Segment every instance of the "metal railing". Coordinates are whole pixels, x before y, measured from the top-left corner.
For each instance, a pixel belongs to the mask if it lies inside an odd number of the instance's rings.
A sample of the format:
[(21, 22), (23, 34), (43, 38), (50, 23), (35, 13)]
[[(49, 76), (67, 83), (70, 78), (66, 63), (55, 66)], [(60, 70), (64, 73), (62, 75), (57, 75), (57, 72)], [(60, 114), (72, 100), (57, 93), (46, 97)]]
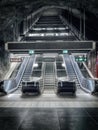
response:
[(95, 78), (91, 72), (88, 68), (86, 64), (85, 63), (84, 61), (83, 64), (83, 65), (85, 68), (90, 77), (95, 80), (98, 80), (98, 78)]
[[(67, 76), (67, 79), (70, 79), (67, 67), (67, 64), (66, 64), (63, 56), (62, 56), (65, 67), (66, 72)], [(68, 57), (68, 54), (65, 55)]]
[[(34, 76), (33, 78), (32, 77), (30, 81), (25, 81), (25, 80), (22, 82), (23, 83), (23, 86), (22, 86), (22, 91), (26, 89), (27, 90), (27, 89), (29, 90), (30, 85), (32, 86), (32, 90), (33, 90), (34, 88), (33, 88), (33, 81), (35, 85), (36, 83), (39, 83), (39, 85), (37, 87), (39, 88), (37, 90), (38, 90), (38, 92), (42, 93), (44, 89), (43, 89), (43, 76), (42, 76), (43, 71), (41, 70), (41, 76), (39, 76), (39, 78), (35, 78)], [(32, 70), (30, 74), (34, 73), (34, 64), (36, 62), (36, 56), (34, 57), (34, 60), (33, 60), (33, 67), (32, 67)], [(34, 77), (35, 79), (33, 79)], [(31, 84), (29, 85), (29, 84)], [(32, 61), (31, 61), (32, 62)], [(30, 67), (31, 68), (31, 67)], [(32, 91), (31, 92), (32, 92)]]
[[(69, 28), (70, 28), (72, 32), (78, 39), (78, 40), (82, 41), (80, 40), (84, 40), (84, 35), (82, 34), (80, 34), (79, 30), (73, 25), (72, 24), (70, 25), (67, 19), (66, 19), (62, 16), (60, 14), (60, 18), (64, 24), (64, 25), (67, 24)], [(86, 40), (87, 40), (86, 36), (85, 39)]]
[(25, 70), (28, 62), (28, 58), (24, 58), (23, 63), (21, 65), (16, 77), (12, 79), (4, 80), (4, 86), (3, 84), (4, 88), (4, 91), (7, 93), (9, 93), (17, 89), (22, 77)]
[(46, 65), (44, 61), (42, 64), (42, 81), (43, 89), (45, 87), (44, 84), (44, 82), (45, 70)]
[(43, 61), (41, 71), (41, 76), (39, 81), (39, 85), (41, 89), (41, 94), (44, 90), (44, 79), (45, 67), (45, 63)]
[(24, 60), (25, 60), (21, 67), (20, 68), (17, 75), (15, 79), (16, 79), (17, 87), (18, 87), (21, 81), (21, 77), (22, 78), (26, 68), (28, 64), (29, 58), (25, 58)]
[(54, 63), (54, 78), (55, 76), (54, 80), (55, 78), (55, 83), (54, 92), (57, 93), (58, 81), (57, 72), (56, 61)]
[(93, 79), (89, 78), (85, 78), (79, 68), (78, 65), (75, 60), (74, 56), (71, 55), (70, 57), (71, 61), (72, 64), (75, 72), (79, 81), (80, 85), (80, 87), (84, 90), (89, 93), (92, 93), (94, 91), (95, 87), (95, 83)]
[(87, 66), (83, 61), (83, 64), (87, 72), (92, 80), (94, 80), (94, 85), (95, 85), (94, 89), (94, 93), (98, 93), (98, 78), (94, 77), (90, 70), (89, 70)]

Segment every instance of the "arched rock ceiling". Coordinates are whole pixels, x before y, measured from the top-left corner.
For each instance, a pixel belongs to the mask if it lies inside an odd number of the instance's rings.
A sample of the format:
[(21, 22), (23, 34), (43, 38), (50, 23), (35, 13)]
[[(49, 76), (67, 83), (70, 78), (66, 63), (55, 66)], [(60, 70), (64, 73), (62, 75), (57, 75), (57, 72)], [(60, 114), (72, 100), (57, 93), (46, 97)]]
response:
[(3, 25), (5, 21), (10, 21), (8, 20), (12, 18), (16, 15), (18, 16), (16, 17), (20, 19), (27, 15), (39, 8), (46, 5), (52, 5), (65, 6), (69, 6), (73, 8), (81, 9), (85, 7), (87, 11), (91, 12), (92, 13), (97, 17), (98, 17), (98, 0), (1, 0), (0, 3), (0, 26), (2, 23)]

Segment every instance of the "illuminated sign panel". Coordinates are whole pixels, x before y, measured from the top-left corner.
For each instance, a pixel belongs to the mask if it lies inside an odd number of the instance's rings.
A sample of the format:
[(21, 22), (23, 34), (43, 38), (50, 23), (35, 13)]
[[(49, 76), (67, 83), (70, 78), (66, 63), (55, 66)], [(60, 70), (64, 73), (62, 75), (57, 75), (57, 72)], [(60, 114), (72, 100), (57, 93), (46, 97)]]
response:
[(30, 55), (34, 54), (34, 50), (29, 50), (29, 55)]
[(87, 57), (83, 55), (81, 56), (75, 56), (75, 60), (78, 62), (86, 62), (87, 61)]
[(63, 50), (63, 54), (67, 54), (68, 52), (68, 50)]

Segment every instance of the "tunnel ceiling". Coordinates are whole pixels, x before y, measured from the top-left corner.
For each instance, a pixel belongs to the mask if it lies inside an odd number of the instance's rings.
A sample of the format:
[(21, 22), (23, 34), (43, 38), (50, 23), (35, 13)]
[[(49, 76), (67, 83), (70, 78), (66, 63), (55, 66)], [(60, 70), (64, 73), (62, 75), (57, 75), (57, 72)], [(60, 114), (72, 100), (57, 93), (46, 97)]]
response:
[(73, 8), (82, 9), (84, 6), (86, 9), (86, 10), (92, 13), (97, 17), (98, 17), (98, 0), (1, 0), (0, 3), (0, 25), (5, 24), (6, 26), (6, 23), (11, 19), (15, 20), (14, 19), (16, 15), (18, 20), (19, 18), (20, 20), (32, 12), (33, 12), (39, 8), (42, 7), (46, 5), (50, 5), (65, 6), (69, 6)]

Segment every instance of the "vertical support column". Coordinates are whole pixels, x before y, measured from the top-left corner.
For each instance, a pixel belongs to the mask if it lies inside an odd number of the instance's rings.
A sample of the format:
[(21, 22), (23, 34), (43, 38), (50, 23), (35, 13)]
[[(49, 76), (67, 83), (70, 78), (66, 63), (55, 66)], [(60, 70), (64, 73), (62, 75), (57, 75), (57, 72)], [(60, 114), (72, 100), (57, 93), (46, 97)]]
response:
[(31, 13), (30, 24), (30, 29), (32, 25), (32, 15)]
[(32, 20), (32, 15), (30, 15), (30, 29), (32, 25), (32, 23), (31, 18)]
[[(14, 10), (15, 10), (14, 14), (15, 12), (15, 16), (14, 29), (13, 27), (14, 31), (13, 29), (14, 36), (14, 40), (17, 40), (18, 38), (18, 34), (19, 36), (18, 31), (19, 31), (18, 28), (18, 22), (17, 17), (18, 19), (17, 8), (17, 7), (16, 4)], [(15, 4), (16, 2), (16, 0), (15, 0)]]
[(27, 33), (26, 32), (26, 19), (24, 19), (24, 23), (23, 27), (24, 25), (23, 30), (23, 34)]
[(72, 17), (73, 11), (72, 13), (72, 8), (70, 9), (71, 13), (71, 17), (70, 15), (71, 19), (71, 22), (70, 23), (72, 27)]
[(16, 23), (14, 21), (13, 26), (13, 39), (15, 42), (16, 38)]
[(84, 24), (83, 26), (84, 30), (84, 41), (85, 39), (85, 6), (84, 8), (83, 18)]
[(28, 30), (28, 17), (26, 17), (26, 33)]
[(33, 19), (32, 21), (33, 18), (31, 13), (31, 27), (32, 25)]
[[(68, 21), (69, 25), (68, 26), (70, 25), (70, 13), (69, 10), (70, 12), (69, 6), (68, 4)], [(68, 32), (68, 37), (69, 35), (69, 30)], [(67, 41), (69, 39), (67, 36)]]
[(80, 12), (80, 37), (78, 38), (82, 39), (82, 17)]
[(16, 40), (18, 40), (19, 34), (19, 25), (17, 19), (16, 20)]
[(24, 21), (21, 21), (20, 26), (20, 34), (22, 34), (23, 36), (24, 28)]
[(68, 20), (70, 25), (70, 11), (69, 13), (70, 10), (68, 5)]
[[(98, 68), (96, 68), (96, 52), (94, 50), (90, 52), (90, 56), (89, 59), (90, 57), (91, 67), (91, 71), (94, 76), (98, 76), (97, 71), (98, 73)], [(98, 66), (97, 65), (97, 67), (98, 67)]]
[(96, 60), (96, 76), (98, 79), (98, 53), (97, 51)]
[(17, 20), (15, 20), (13, 29), (13, 33), (14, 37), (13, 40), (16, 41), (18, 37), (18, 25)]

